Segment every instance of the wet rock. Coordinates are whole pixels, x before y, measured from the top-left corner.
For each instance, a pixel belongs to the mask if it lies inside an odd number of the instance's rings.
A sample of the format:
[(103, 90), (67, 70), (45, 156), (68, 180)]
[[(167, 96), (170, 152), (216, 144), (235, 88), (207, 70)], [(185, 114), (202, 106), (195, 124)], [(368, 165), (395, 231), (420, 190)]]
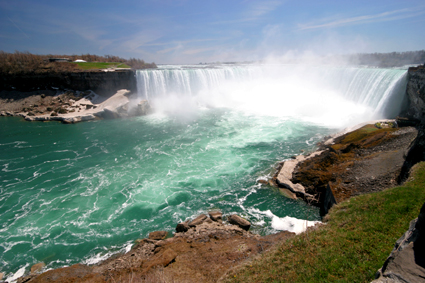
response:
[(189, 227), (194, 227), (201, 224), (208, 218), (207, 215), (203, 214), (200, 215), (196, 218), (188, 223)]
[(181, 222), (183, 223), (178, 223), (176, 227), (176, 232), (179, 233), (183, 232), (187, 232), (190, 228), (187, 222)]
[(30, 282), (30, 280), (34, 278), (37, 275), (27, 275), (29, 276), (25, 276), (18, 278), (16, 282), (19, 283), (23, 283)]
[(40, 273), (42, 269), (46, 266), (44, 262), (40, 262), (40, 263), (35, 264), (31, 267), (30, 272), (32, 274)]
[(248, 231), (251, 225), (252, 224), (248, 221), (237, 215), (230, 215), (227, 219), (230, 224), (236, 225), (245, 230)]
[(147, 100), (143, 100), (139, 102), (137, 106), (137, 115), (141, 116), (142, 115), (147, 115), (151, 109), (150, 105)]
[(149, 233), (149, 239), (156, 240), (161, 240), (165, 239), (168, 234), (168, 232), (166, 231), (157, 231)]
[(120, 117), (120, 115), (116, 110), (111, 107), (105, 107), (103, 113), (102, 112), (102, 117), (105, 119), (115, 119)]
[(218, 211), (212, 211), (208, 213), (210, 218), (214, 221), (221, 221), (222, 219), (222, 212)]

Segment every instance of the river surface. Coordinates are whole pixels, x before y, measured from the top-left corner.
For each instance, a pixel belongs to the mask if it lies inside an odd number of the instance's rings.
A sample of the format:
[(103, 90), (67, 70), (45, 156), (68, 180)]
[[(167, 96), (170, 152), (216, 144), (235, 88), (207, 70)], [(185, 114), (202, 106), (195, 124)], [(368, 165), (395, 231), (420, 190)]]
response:
[(145, 237), (152, 231), (163, 230), (173, 232), (177, 223), (213, 209), (219, 209), (225, 214), (238, 213), (253, 222), (252, 232), (269, 235), (279, 229), (296, 230), (298, 224), (294, 218), (313, 221), (320, 220), (318, 209), (282, 196), (277, 189), (258, 184), (257, 180), (272, 175), (277, 162), (298, 154), (314, 150), (315, 144), (325, 136), (348, 126), (372, 119), (392, 116), (398, 112), (402, 104), (406, 70), (390, 69), (317, 67), (308, 69), (288, 66), (163, 66), (157, 70), (137, 71), (139, 99), (148, 99), (157, 111), (148, 116), (125, 119), (95, 121), (69, 125), (52, 122), (26, 122), (19, 118), (1, 117), (0, 125), (0, 264), (9, 277), (18, 271), (28, 270), (31, 265), (43, 261), (50, 269), (81, 262), (94, 263), (115, 253), (129, 248), (135, 239)]

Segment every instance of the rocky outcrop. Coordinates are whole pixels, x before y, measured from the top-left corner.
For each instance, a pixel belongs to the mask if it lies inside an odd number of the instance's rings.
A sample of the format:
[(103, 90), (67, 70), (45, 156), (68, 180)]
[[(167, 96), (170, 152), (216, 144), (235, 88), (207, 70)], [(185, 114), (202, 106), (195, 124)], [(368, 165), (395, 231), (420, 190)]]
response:
[(374, 125), (370, 124), (358, 129), (335, 138), (333, 144), (322, 145), (326, 150), (316, 156), (300, 161), (293, 171), (290, 181), (294, 184), (301, 184), (305, 189), (306, 193), (314, 196), (309, 203), (320, 207), (321, 216), (325, 215), (334, 203), (338, 203), (356, 195), (379, 191), (397, 185), (396, 180), (404, 162), (405, 153), (418, 133), (414, 127), (394, 128), (383, 128), (379, 129)]
[[(263, 252), (277, 243), (294, 236), (294, 233), (282, 232), (266, 236), (259, 236), (243, 229), (237, 225), (230, 225), (221, 221), (221, 212), (212, 210), (209, 214), (217, 221), (213, 221), (205, 214), (200, 215), (190, 222), (196, 223), (196, 226), (189, 227), (188, 221), (184, 222), (189, 229), (184, 232), (176, 232), (173, 237), (160, 240), (155, 240), (164, 235), (165, 230), (150, 233), (149, 238), (136, 240), (134, 246), (127, 253), (114, 256), (100, 263), (90, 266), (79, 264), (68, 267), (47, 271), (41, 274), (30, 274), (20, 278), (21, 282), (35, 283), (43, 282), (133, 282), (137, 279), (143, 282), (217, 282), (230, 269), (256, 255)], [(158, 277), (158, 269), (161, 273)]]
[(408, 152), (407, 152), (405, 161), (398, 179), (399, 183), (403, 182), (408, 176), (412, 166), (421, 161), (425, 161), (425, 69), (423, 65), (421, 66), (408, 68), (408, 81), (406, 91), (406, 96), (408, 97), (409, 103), (408, 109), (404, 115), (408, 118), (415, 121), (419, 121), (418, 130), (418, 135)]
[(237, 215), (231, 215), (226, 219), (228, 220), (230, 224), (236, 225), (245, 230), (246, 231), (248, 231), (251, 226), (251, 224), (248, 220), (244, 219), (241, 217)]
[(91, 90), (102, 96), (109, 96), (121, 89), (127, 89), (131, 91), (136, 91), (137, 87), (135, 71), (131, 70), (119, 70), (110, 72), (98, 71), (72, 72), (66, 72), (60, 73), (52, 72), (36, 74), (12, 75), (3, 74), (0, 78), (0, 90), (13, 90), (27, 92), (39, 89), (66, 89), (82, 91)]
[(156, 240), (162, 240), (166, 238), (168, 234), (168, 232), (166, 231), (155, 231), (150, 233), (149, 234), (149, 239)]
[(381, 269), (377, 272), (376, 277), (377, 279), (372, 282), (375, 283), (422, 282), (425, 282), (425, 204), (424, 204), (417, 219), (411, 221), (409, 228), (402, 237), (398, 239), (393, 250)]
[(406, 90), (406, 95), (408, 99), (408, 105), (407, 112), (403, 113), (406, 117), (422, 121), (425, 117), (425, 69), (423, 65), (416, 67), (410, 67), (408, 70), (408, 80)]

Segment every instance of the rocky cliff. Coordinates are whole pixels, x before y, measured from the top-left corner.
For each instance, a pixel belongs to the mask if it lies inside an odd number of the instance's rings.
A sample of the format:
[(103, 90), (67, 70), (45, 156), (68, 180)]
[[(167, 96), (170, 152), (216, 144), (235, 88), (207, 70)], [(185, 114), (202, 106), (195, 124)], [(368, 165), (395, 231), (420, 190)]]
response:
[(406, 180), (413, 165), (421, 161), (425, 161), (425, 85), (425, 69), (423, 64), (422, 66), (408, 68), (408, 81), (406, 89), (406, 95), (408, 99), (408, 109), (404, 114), (407, 118), (417, 120), (418, 135), (406, 155), (406, 158), (400, 173), (399, 178), (400, 183)]
[(51, 72), (36, 74), (28, 74), (14, 75), (2, 74), (0, 77), (0, 91), (5, 90), (13, 90), (27, 92), (42, 89), (64, 89), (84, 91), (91, 90), (102, 96), (109, 96), (117, 92), (117, 90), (124, 89), (130, 90), (131, 92), (136, 90), (137, 86), (136, 82), (135, 71), (131, 70), (117, 70), (108, 72), (102, 71), (68, 72)]
[(408, 70), (408, 81), (406, 89), (406, 95), (408, 99), (408, 109), (403, 115), (411, 119), (424, 120), (425, 106), (425, 70), (423, 65), (416, 67), (410, 67)]

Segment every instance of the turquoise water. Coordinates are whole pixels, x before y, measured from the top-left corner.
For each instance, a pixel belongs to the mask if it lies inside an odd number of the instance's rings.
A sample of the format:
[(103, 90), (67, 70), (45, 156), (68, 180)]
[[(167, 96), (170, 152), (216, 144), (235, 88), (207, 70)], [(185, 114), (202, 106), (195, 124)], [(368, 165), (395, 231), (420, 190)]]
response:
[[(249, 219), (253, 224), (252, 232), (267, 234), (275, 232), (271, 222), (289, 215), (299, 219), (320, 220), (318, 210), (300, 201), (285, 199), (276, 189), (258, 184), (256, 180), (273, 174), (276, 163), (304, 151), (313, 150), (315, 144), (325, 136), (345, 126), (361, 122), (372, 117), (384, 117), (383, 110), (399, 103), (401, 96), (393, 91), (405, 77), (405, 70), (361, 69), (329, 70), (325, 77), (329, 81), (304, 78), (304, 84), (296, 86), (293, 77), (270, 77), (265, 70), (221, 68), (196, 70), (190, 69), (143, 71), (138, 72), (140, 97), (149, 99), (157, 110), (153, 115), (128, 119), (106, 120), (67, 125), (54, 122), (26, 122), (19, 118), (1, 117), (0, 122), (0, 257), (1, 271), (10, 274), (38, 262), (44, 261), (49, 269), (80, 262), (94, 263), (116, 252), (127, 249), (135, 239), (145, 237), (154, 230), (174, 231), (177, 223), (212, 209), (220, 209), (224, 214), (237, 213)], [(374, 92), (366, 92), (365, 85), (373, 86)], [(332, 88), (331, 76), (336, 78)]]
[(329, 133), (330, 129), (266, 117), (260, 120), (256, 117), (233, 113), (224, 109), (201, 110), (189, 121), (182, 122), (172, 117), (156, 115), (123, 120), (107, 120), (69, 125), (63, 125), (55, 122), (43, 123), (29, 123), (17, 118), (0, 118), (2, 132), (0, 145), (1, 181), (0, 213), (1, 217), (0, 252), (3, 271), (15, 271), (22, 266), (42, 261), (53, 267), (72, 264), (119, 249), (138, 238), (146, 237), (149, 232), (160, 229), (172, 232), (178, 222), (213, 208), (221, 209), (225, 214), (237, 212), (249, 218), (256, 224), (253, 230), (262, 234), (274, 232), (268, 224), (270, 219), (261, 215), (250, 213), (248, 209), (256, 208), (262, 211), (270, 210), (278, 217), (288, 216), (312, 220), (319, 220), (318, 211), (302, 202), (286, 199), (275, 189), (256, 185), (256, 179), (271, 173), (275, 163), (309, 148), (325, 134)]

